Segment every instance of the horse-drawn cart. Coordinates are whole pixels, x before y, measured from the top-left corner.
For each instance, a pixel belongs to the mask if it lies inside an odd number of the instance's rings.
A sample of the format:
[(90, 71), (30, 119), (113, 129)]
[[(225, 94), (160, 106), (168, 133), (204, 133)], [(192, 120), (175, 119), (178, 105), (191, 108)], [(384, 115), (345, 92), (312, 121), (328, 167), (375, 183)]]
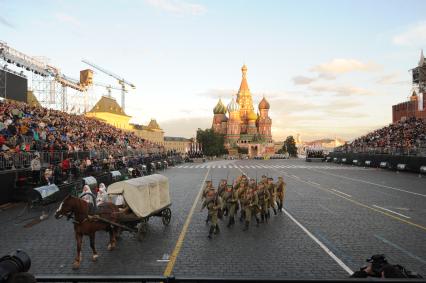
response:
[(144, 236), (147, 231), (147, 226), (148, 222), (151, 217), (161, 217), (163, 225), (167, 226), (170, 222), (171, 216), (171, 212), (170, 208), (171, 204), (168, 178), (158, 174), (131, 179), (111, 184), (108, 188), (108, 194), (115, 203), (123, 207), (117, 217), (117, 223), (110, 223), (121, 228), (121, 229), (136, 233), (139, 240), (143, 239)]

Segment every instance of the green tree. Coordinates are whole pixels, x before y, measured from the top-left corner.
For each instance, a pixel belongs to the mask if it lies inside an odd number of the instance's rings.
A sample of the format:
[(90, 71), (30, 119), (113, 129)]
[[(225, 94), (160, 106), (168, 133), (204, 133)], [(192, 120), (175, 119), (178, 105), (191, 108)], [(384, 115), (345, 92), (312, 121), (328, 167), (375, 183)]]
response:
[(284, 142), (282, 149), (283, 154), (284, 153), (288, 153), (288, 154), (293, 157), (297, 157), (297, 149), (295, 141), (293, 136), (288, 136)]
[(207, 129), (203, 130), (199, 128), (197, 131), (196, 139), (198, 143), (200, 143), (202, 146), (203, 151), (204, 155), (209, 156), (217, 156), (222, 155), (226, 153), (226, 151), (224, 147), (224, 135), (219, 134), (214, 132), (213, 129)]

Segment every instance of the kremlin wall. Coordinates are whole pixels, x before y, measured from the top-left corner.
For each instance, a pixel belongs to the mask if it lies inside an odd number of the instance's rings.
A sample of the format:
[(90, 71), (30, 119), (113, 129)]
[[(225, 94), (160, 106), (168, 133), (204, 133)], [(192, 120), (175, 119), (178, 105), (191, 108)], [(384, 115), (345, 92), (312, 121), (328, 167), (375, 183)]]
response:
[(426, 99), (425, 95), (426, 83), (426, 63), (422, 50), (421, 52), (420, 59), (417, 67), (412, 69), (412, 81), (413, 85), (418, 86), (418, 91), (414, 89), (411, 96), (408, 101), (403, 102), (392, 106), (392, 123), (405, 119), (413, 117), (421, 119), (426, 119)]

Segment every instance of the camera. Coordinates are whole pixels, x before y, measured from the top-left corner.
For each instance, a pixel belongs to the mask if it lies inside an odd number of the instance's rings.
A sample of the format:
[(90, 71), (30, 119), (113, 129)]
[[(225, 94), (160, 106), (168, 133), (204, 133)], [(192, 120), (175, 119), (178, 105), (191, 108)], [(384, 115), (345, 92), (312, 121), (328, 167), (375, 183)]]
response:
[(384, 265), (388, 264), (388, 263), (385, 257), (385, 255), (381, 254), (377, 254), (372, 256), (368, 259), (366, 261), (370, 263), (371, 263), (372, 270), (374, 274), (376, 274), (380, 275), (381, 272)]
[(30, 269), (31, 263), (30, 257), (24, 251), (18, 250), (14, 252), (1, 258), (0, 259), (0, 283), (6, 282), (11, 275), (22, 272), (26, 272)]

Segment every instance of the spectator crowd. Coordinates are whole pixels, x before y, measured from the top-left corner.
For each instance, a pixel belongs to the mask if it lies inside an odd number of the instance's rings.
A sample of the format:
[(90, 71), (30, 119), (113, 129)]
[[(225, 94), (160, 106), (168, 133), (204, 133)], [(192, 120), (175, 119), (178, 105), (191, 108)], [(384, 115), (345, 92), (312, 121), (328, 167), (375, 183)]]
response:
[(27, 104), (7, 101), (0, 101), (0, 148), (1, 152), (41, 151), (65, 151), (72, 152), (98, 150), (102, 149), (111, 152), (129, 149), (138, 149), (149, 150), (159, 152), (165, 149), (161, 146), (157, 145), (137, 136), (133, 133), (121, 130), (101, 121), (81, 115), (69, 114), (65, 112), (38, 107), (31, 106)]
[(364, 136), (358, 138), (351, 142), (336, 148), (334, 151), (341, 152), (376, 153), (395, 154), (424, 155), (426, 152), (426, 120), (413, 117), (399, 121), (388, 126), (374, 131)]
[(50, 179), (54, 176), (59, 174), (67, 176), (81, 172), (100, 169), (105, 170), (121, 167), (128, 162), (125, 156), (144, 156), (150, 159), (157, 159), (168, 155), (164, 147), (150, 142), (130, 132), (121, 130), (101, 121), (81, 115), (77, 115), (30, 105), (23, 103), (1, 100), (0, 105), (0, 169), (14, 169), (12, 164), (21, 163), (16, 161), (21, 157), (30, 157), (26, 164), (32, 171), (33, 179), (36, 179), (46, 162), (48, 167), (41, 179)]

